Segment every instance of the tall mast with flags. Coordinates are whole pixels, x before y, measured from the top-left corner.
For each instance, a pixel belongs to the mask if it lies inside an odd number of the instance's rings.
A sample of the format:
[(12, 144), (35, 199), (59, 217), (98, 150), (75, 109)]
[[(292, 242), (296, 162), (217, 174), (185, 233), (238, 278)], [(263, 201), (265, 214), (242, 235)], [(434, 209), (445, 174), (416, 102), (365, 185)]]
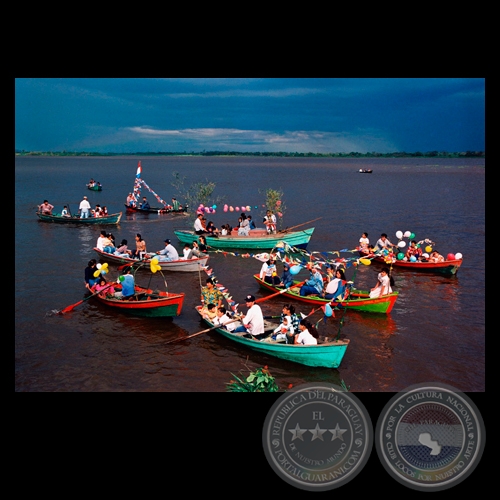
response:
[(135, 199), (136, 203), (137, 203), (140, 198), (140, 189), (142, 168), (141, 165), (141, 161), (138, 161), (138, 165), (136, 174), (136, 178), (134, 184), (133, 195)]

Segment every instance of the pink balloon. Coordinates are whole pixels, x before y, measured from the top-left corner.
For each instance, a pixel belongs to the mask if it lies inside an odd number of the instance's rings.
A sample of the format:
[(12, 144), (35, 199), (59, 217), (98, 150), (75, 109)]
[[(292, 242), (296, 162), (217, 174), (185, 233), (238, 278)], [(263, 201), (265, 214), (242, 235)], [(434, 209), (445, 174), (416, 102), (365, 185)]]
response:
[(229, 209), (232, 213), (234, 210), (235, 209), (231, 206), (230, 205)]
[(238, 206), (234, 208), (236, 209), (234, 210), (239, 211), (240, 210)]
[(447, 260), (455, 260), (455, 254), (451, 253), (448, 253), (447, 258)]
[(281, 201), (279, 199), (277, 202), (276, 200), (276, 205), (279, 206), (281, 205)]
[(228, 207), (226, 204), (223, 209), (224, 212), (227, 212), (228, 211)]
[(282, 217), (283, 214), (281, 212), (277, 212), (277, 215), (280, 217)]

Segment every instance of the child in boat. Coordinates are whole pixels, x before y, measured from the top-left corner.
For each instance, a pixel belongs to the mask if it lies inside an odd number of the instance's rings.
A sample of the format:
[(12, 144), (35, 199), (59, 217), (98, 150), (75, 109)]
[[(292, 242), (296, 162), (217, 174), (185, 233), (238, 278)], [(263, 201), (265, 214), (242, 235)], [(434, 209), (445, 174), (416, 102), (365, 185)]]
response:
[(294, 333), (294, 328), (290, 316), (286, 316), (282, 318), (282, 322), (274, 331), (272, 337), (273, 340), (286, 340), (287, 333), (288, 334), (293, 337)]
[(229, 314), (224, 306), (217, 307), (217, 314), (215, 319), (214, 317), (214, 324), (220, 325), (224, 328), (231, 332), (234, 330), (239, 323)]
[(105, 288), (107, 289), (98, 294), (103, 297), (105, 297), (109, 294), (114, 296), (115, 289), (114, 291), (114, 286), (112, 285), (108, 287), (107, 288), (108, 284), (104, 277), (100, 277), (99, 281), (96, 282), (91, 289), (92, 292), (99, 292)]
[(205, 306), (201, 309), (201, 313), (203, 317), (203, 318), (207, 319), (212, 322), (214, 321), (214, 320), (217, 316), (217, 309), (215, 304), (211, 303), (206, 306)]
[(282, 287), (289, 288), (293, 285), (293, 276), (290, 271), (290, 267), (289, 264), (285, 263), (283, 265), (283, 271), (281, 277), (281, 281), (278, 286)]

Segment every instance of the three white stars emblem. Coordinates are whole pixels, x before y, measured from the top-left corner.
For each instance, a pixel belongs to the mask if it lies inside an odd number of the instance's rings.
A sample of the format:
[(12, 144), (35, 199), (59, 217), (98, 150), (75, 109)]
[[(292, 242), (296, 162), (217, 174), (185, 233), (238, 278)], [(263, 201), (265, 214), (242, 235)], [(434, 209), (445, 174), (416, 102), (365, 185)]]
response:
[(297, 423), (294, 429), (288, 429), (289, 432), (292, 433), (292, 441), (299, 439), (304, 441), (303, 434), (308, 431), (312, 434), (311, 442), (317, 439), (324, 441), (323, 434), (328, 431), (332, 434), (331, 442), (338, 438), (343, 441), (343, 435), (348, 429), (340, 429), (338, 422), (334, 429), (321, 429), (317, 423), (315, 429), (301, 429), (298, 423)]

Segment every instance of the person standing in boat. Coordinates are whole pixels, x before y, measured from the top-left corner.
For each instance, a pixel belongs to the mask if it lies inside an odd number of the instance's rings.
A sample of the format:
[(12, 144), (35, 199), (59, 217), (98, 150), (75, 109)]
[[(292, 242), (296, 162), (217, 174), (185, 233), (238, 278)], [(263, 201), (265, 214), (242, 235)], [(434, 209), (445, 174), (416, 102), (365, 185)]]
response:
[(252, 338), (259, 340), (263, 339), (265, 336), (264, 320), (262, 311), (259, 305), (255, 303), (256, 299), (253, 295), (247, 295), (245, 299), (246, 305), (248, 308), (247, 314), (239, 317), (243, 325), (235, 328), (234, 332), (248, 332), (244, 337)]
[(172, 199), (172, 211), (179, 211), (181, 209), (180, 204), (176, 199), (174, 196)]
[(179, 256), (178, 252), (175, 247), (171, 244), (171, 240), (169, 239), (165, 239), (167, 240), (164, 240), (165, 245), (164, 249), (156, 252), (156, 253), (161, 256), (159, 260), (164, 261), (174, 261), (179, 260)]
[(223, 295), (218, 288), (214, 286), (214, 282), (211, 278), (207, 278), (206, 282), (206, 286), (201, 288), (201, 300), (203, 305), (206, 306), (209, 304), (214, 304), (218, 307), (222, 306), (223, 299)]
[(263, 221), (266, 226), (268, 234), (276, 234), (276, 217), (272, 212), (271, 210), (267, 210), (266, 215), (263, 220)]
[(83, 200), (81, 201), (79, 206), (80, 218), (88, 218), (89, 216), (90, 211), (91, 207), (90, 203), (88, 201), (87, 196), (83, 196)]
[(392, 293), (391, 283), (391, 279), (389, 275), (389, 269), (385, 266), (378, 275), (377, 280), (377, 284), (371, 289), (369, 294), (370, 298), (375, 298)]
[(52, 215), (52, 211), (54, 208), (54, 206), (49, 203), (48, 200), (44, 200), (44, 202), (38, 207), (38, 211), (46, 215)]

